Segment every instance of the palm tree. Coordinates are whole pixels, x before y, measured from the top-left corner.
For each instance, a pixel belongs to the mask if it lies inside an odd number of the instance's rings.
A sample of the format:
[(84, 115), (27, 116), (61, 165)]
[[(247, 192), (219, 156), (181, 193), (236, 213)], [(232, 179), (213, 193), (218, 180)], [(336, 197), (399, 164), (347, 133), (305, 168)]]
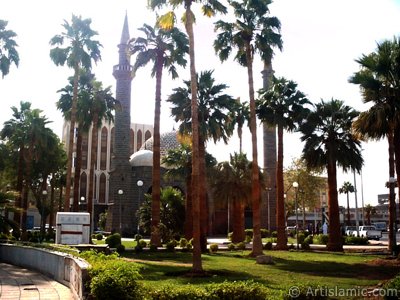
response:
[(375, 214), (376, 214), (376, 210), (375, 207), (374, 207), (369, 204), (368, 204), (364, 207), (365, 215), (366, 219), (367, 217), (367, 224), (370, 225), (371, 225), (371, 216)]
[(249, 124), (250, 118), (250, 114), (249, 105), (247, 101), (243, 102), (240, 102), (240, 98), (237, 98), (236, 101), (237, 107), (231, 112), (232, 114), (232, 118), (234, 122), (237, 126), (237, 132), (239, 139), (239, 153), (242, 153), (242, 141), (243, 127), (245, 123)]
[[(200, 177), (199, 134), (199, 126), (197, 118), (198, 114), (196, 69), (195, 64), (194, 33), (193, 26), (195, 18), (192, 9), (192, 3), (200, 3), (203, 14), (209, 17), (214, 16), (216, 12), (227, 13), (226, 7), (217, 0), (149, 0), (149, 5), (153, 10), (168, 5), (174, 9), (183, 5), (185, 11), (183, 19), (186, 31), (189, 41), (190, 73), (191, 91), (191, 95), (192, 133), (192, 182), (198, 182)], [(193, 240), (193, 263), (192, 270), (195, 274), (203, 272), (201, 257), (200, 228), (200, 186), (194, 185), (192, 190), (193, 196)], [(172, 28), (176, 19), (174, 11), (170, 11), (160, 17), (158, 21), (159, 25), (163, 28)]]
[(257, 102), (257, 116), (270, 127), (277, 127), (278, 133), (278, 149), (276, 174), (277, 212), (277, 228), (278, 236), (276, 249), (287, 249), (287, 238), (285, 228), (284, 195), (283, 160), (283, 131), (286, 130), (290, 132), (297, 130), (306, 117), (309, 112), (306, 106), (311, 104), (302, 92), (297, 90), (297, 84), (293, 81), (289, 81), (284, 78), (274, 78), (272, 86), (269, 90), (260, 92), (260, 98)]
[[(82, 67), (88, 70), (92, 68), (92, 60), (96, 62), (101, 59), (100, 50), (101, 45), (98, 41), (91, 39), (98, 33), (90, 28), (91, 19), (83, 19), (72, 14), (72, 19), (71, 24), (65, 20), (63, 26), (65, 31), (60, 34), (53, 37), (50, 41), (50, 45), (55, 47), (50, 50), (50, 56), (53, 62), (58, 66), (62, 66), (66, 63), (68, 67), (74, 69), (73, 97), (71, 111), (69, 138), (68, 144), (66, 190), (64, 202), (64, 209), (68, 212), (71, 186), (72, 162), (76, 116), (77, 108), (78, 90), (79, 74)], [(65, 44), (66, 48), (59, 48)]]
[[(206, 177), (205, 150), (207, 140), (211, 138), (216, 142), (221, 139), (226, 143), (233, 132), (233, 120), (231, 120), (229, 112), (233, 111), (236, 106), (235, 100), (231, 96), (222, 93), (228, 87), (224, 84), (215, 84), (215, 80), (213, 77), (213, 71), (203, 71), (198, 78), (198, 97), (198, 110), (199, 138), (200, 172), (200, 177), (197, 185), (200, 187), (201, 213), (201, 240), (202, 250), (206, 251), (206, 239), (208, 219), (207, 217), (206, 194)], [(180, 133), (191, 133), (192, 129), (191, 96), (191, 81), (184, 81), (186, 87), (180, 88), (175, 88), (167, 101), (172, 103), (171, 114), (175, 117), (175, 121), (181, 122), (180, 129)]]
[(339, 100), (333, 99), (328, 102), (322, 101), (315, 105), (315, 109), (309, 114), (306, 121), (301, 125), (300, 130), (302, 134), (301, 140), (305, 143), (303, 150), (302, 157), (305, 161), (308, 168), (326, 168), (328, 177), (328, 198), (329, 220), (329, 239), (327, 249), (334, 251), (343, 251), (340, 227), (338, 198), (337, 183), (337, 166), (340, 166), (345, 172), (350, 169), (358, 171), (361, 169), (363, 162), (360, 146), (360, 142), (357, 138), (351, 131), (352, 123), (359, 113)]
[(345, 193), (347, 197), (347, 225), (349, 226), (351, 225), (350, 214), (349, 196), (349, 193), (351, 193), (355, 192), (354, 187), (350, 182), (347, 181), (343, 183), (342, 187), (339, 188), (339, 193)]
[[(280, 29), (280, 22), (275, 18), (268, 16), (269, 12), (268, 6), (272, 1), (254, 1), (246, 0), (239, 2), (228, 0), (229, 4), (234, 8), (234, 13), (237, 19), (234, 23), (223, 22), (222, 20), (215, 23), (215, 31), (221, 31), (214, 42), (214, 47), (221, 61), (225, 61), (231, 53), (233, 47), (238, 49), (235, 59), (243, 66), (247, 68), (250, 105), (250, 128), (252, 139), (252, 199), (253, 221), (253, 247), (251, 255), (256, 256), (262, 253), (260, 202), (261, 198), (258, 165), (255, 101), (253, 75), (253, 65), (254, 55), (257, 51), (265, 62), (272, 57), (271, 45), (280, 47), (282, 43), (274, 44), (270, 44), (272, 36), (279, 36), (275, 31)], [(280, 38), (276, 40), (280, 41)]]
[(156, 78), (156, 88), (154, 120), (153, 148), (152, 191), (152, 216), (151, 243), (158, 246), (162, 244), (158, 232), (158, 227), (160, 220), (160, 133), (161, 95), (162, 77), (164, 68), (168, 70), (174, 80), (178, 75), (175, 65), (186, 66), (185, 54), (188, 53), (188, 41), (186, 35), (177, 28), (173, 28), (169, 31), (158, 27), (154, 28), (146, 24), (138, 29), (145, 34), (146, 38), (140, 37), (130, 41), (130, 54), (138, 54), (133, 69), (134, 74), (137, 69), (146, 65), (151, 61), (153, 62), (152, 76)]
[(6, 30), (8, 22), (4, 20), (0, 20), (0, 70), (2, 74), (2, 78), (9, 73), (10, 66), (13, 62), (18, 68), (19, 62), (19, 55), (16, 49), (18, 45), (14, 39), (17, 36), (16, 33), (11, 30)]
[[(251, 199), (251, 164), (247, 159), (246, 155), (242, 153), (234, 153), (234, 155), (230, 155), (230, 161), (222, 162), (217, 165), (217, 173), (215, 174), (213, 184), (214, 198), (221, 203), (227, 203), (229, 207), (231, 203), (233, 207), (233, 231), (232, 242), (235, 243), (241, 242), (245, 240), (244, 208), (246, 203)], [(230, 213), (228, 209), (228, 215)]]
[(10, 229), (12, 229), (16, 231), (18, 230), (18, 223), (14, 221), (9, 219), (8, 216), (9, 212), (17, 213), (18, 209), (13, 203), (13, 198), (14, 200), (17, 195), (17, 193), (9, 192), (11, 191), (5, 192), (0, 191), (0, 233), (3, 233), (8, 234)]
[[(386, 137), (388, 141), (389, 165), (389, 178), (395, 178), (395, 168), (398, 175), (397, 180), (398, 185), (400, 186), (400, 146), (400, 138), (399, 134), (400, 128), (400, 101), (400, 78), (399, 74), (400, 64), (400, 42), (399, 38), (395, 38), (391, 41), (387, 40), (377, 45), (377, 50), (356, 60), (362, 68), (350, 78), (349, 82), (360, 85), (364, 103), (368, 103), (373, 105), (366, 111), (362, 112), (358, 118), (354, 123), (354, 131), (366, 139), (378, 140)], [(394, 184), (389, 184), (389, 251), (394, 252), (396, 244), (395, 222), (396, 210)]]

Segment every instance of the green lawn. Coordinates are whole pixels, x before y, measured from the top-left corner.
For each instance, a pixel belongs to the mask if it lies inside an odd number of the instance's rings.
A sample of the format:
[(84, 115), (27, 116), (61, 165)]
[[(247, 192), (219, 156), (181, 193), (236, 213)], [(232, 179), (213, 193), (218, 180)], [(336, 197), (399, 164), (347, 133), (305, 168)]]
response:
[(259, 265), (255, 263), (255, 259), (248, 257), (249, 251), (221, 252), (214, 254), (206, 254), (202, 256), (203, 266), (209, 276), (197, 278), (186, 277), (185, 273), (190, 269), (192, 260), (191, 253), (177, 252), (173, 253), (159, 252), (145, 252), (138, 254), (126, 252), (123, 256), (139, 263), (142, 267), (143, 283), (149, 286), (170, 284), (175, 285), (215, 283), (224, 281), (245, 280), (253, 280), (261, 283), (270, 290), (272, 294), (278, 296), (286, 293), (291, 286), (306, 285), (327, 287), (352, 288), (356, 286), (365, 287), (370, 287), (393, 277), (400, 271), (399, 265), (394, 266), (386, 263), (383, 257), (361, 254), (340, 254), (324, 252), (269, 251), (263, 251), (268, 255), (273, 256), (275, 265)]

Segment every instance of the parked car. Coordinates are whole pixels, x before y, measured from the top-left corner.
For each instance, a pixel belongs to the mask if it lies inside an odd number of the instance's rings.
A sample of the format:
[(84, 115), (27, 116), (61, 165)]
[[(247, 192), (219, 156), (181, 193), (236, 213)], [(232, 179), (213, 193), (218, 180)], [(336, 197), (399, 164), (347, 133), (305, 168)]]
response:
[(356, 226), (346, 226), (345, 229), (345, 235), (348, 236), (353, 236), (353, 232), (356, 231)]
[[(379, 240), (382, 236), (382, 232), (381, 231), (376, 229), (375, 226), (368, 225), (370, 226), (359, 226), (359, 236), (361, 237), (365, 237), (369, 239)], [(356, 237), (357, 233), (355, 230), (353, 233)]]
[(386, 222), (376, 222), (371, 224), (374, 226), (375, 226), (376, 230), (385, 231), (387, 230), (387, 227)]

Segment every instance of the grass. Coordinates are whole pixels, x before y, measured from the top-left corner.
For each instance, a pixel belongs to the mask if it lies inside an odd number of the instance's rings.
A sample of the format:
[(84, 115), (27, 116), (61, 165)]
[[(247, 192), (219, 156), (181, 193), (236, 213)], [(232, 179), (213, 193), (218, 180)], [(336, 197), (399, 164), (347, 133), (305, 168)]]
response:
[(221, 252), (214, 254), (206, 254), (202, 256), (203, 267), (209, 276), (192, 278), (185, 275), (191, 266), (192, 260), (191, 253), (176, 252), (172, 253), (157, 251), (159, 252), (144, 252), (139, 254), (128, 252), (124, 253), (125, 258), (136, 261), (142, 266), (143, 283), (149, 286), (156, 285), (182, 285), (191, 284), (196, 285), (208, 283), (216, 283), (226, 281), (253, 280), (261, 283), (274, 295), (279, 297), (283, 293), (287, 293), (289, 287), (301, 284), (306, 286), (337, 287), (341, 288), (366, 287), (376, 286), (381, 282), (395, 276), (400, 270), (398, 264), (395, 268), (391, 265), (374, 263), (377, 259), (382, 261), (383, 257), (361, 254), (351, 254), (320, 252), (272, 251), (263, 251), (268, 255), (272, 255), (275, 265), (260, 265), (255, 263), (255, 259), (248, 256), (249, 251)]
[[(137, 244), (136, 241), (132, 240), (126, 241), (127, 240), (122, 240), (122, 244), (124, 245), (126, 249), (130, 248), (134, 248), (136, 245)], [(105, 244), (105, 238), (101, 239), (103, 240), (98, 240), (95, 238), (92, 239), (92, 240), (94, 244), (99, 245)]]

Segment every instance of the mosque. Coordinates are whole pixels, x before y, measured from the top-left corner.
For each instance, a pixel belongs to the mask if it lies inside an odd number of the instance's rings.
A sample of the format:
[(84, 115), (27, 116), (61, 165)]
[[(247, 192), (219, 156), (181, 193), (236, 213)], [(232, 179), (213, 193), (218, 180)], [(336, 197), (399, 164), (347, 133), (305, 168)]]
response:
[[(137, 232), (137, 219), (136, 214), (145, 193), (151, 193), (152, 177), (152, 159), (153, 129), (152, 125), (132, 123), (130, 114), (131, 108), (131, 93), (132, 67), (130, 63), (130, 58), (126, 55), (130, 38), (127, 15), (125, 17), (121, 38), (118, 47), (119, 59), (118, 64), (113, 67), (113, 75), (116, 80), (116, 99), (120, 105), (115, 114), (114, 123), (104, 123), (99, 129), (97, 151), (97, 161), (95, 162), (93, 211), (95, 228), (99, 214), (108, 210), (106, 230), (119, 232), (125, 236), (131, 236)], [(91, 129), (83, 139), (82, 148), (82, 165), (80, 183), (80, 197), (84, 208), (89, 192), (89, 167), (92, 163), (90, 150), (91, 138)], [(275, 189), (269, 188), (268, 193), (268, 206), (266, 202), (266, 191), (263, 196), (261, 215), (263, 228), (275, 228)], [(220, 228), (227, 228), (227, 208), (217, 211), (209, 211), (209, 227), (212, 233), (222, 233)], [(176, 131), (160, 134), (161, 158), (168, 150), (180, 147)], [(160, 186), (174, 186), (185, 192), (185, 185), (179, 181), (167, 182), (162, 177)], [(63, 130), (63, 141), (67, 141), (69, 130), (69, 123), (65, 122)], [(274, 186), (274, 176), (268, 176), (269, 185)], [(270, 165), (269, 170), (274, 174), (275, 167)], [(264, 165), (268, 158), (264, 150)], [(265, 133), (264, 136), (264, 149), (272, 142), (265, 144)], [(247, 219), (251, 220), (251, 210), (247, 215)], [(165, 172), (165, 168), (161, 167), (161, 175)], [(210, 197), (209, 204), (213, 201)], [(270, 214), (267, 210), (271, 210)], [(226, 229), (222, 230), (226, 233)]]

